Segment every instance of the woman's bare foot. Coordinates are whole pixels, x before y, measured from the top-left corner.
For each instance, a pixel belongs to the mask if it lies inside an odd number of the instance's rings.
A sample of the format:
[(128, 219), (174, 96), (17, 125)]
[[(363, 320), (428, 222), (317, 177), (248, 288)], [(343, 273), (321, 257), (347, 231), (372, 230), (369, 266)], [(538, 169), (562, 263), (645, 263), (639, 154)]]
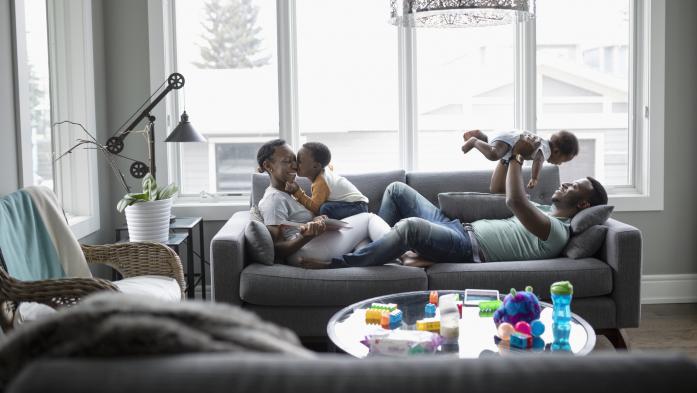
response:
[(486, 134), (479, 130), (471, 130), (463, 133), (463, 139), (465, 142), (472, 138), (475, 138), (483, 141), (488, 142), (488, 138)]
[(419, 267), (425, 268), (430, 266), (434, 264), (434, 262), (423, 258), (416, 253), (412, 251), (406, 251), (400, 258), (401, 262), (402, 261), (404, 266)]
[(329, 268), (330, 262), (326, 261), (322, 261), (310, 258), (300, 257), (298, 261), (299, 266), (306, 269), (324, 269)]
[(478, 139), (473, 137), (469, 139), (462, 145), (461, 149), (464, 154), (468, 153), (473, 147), (474, 149), (475, 143), (476, 143)]

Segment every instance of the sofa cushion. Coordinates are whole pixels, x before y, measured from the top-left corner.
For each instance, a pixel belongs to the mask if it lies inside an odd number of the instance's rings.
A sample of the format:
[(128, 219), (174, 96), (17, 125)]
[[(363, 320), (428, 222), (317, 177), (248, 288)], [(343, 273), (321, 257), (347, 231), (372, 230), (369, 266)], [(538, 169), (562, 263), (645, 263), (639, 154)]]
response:
[(240, 297), (244, 302), (256, 305), (279, 306), (345, 306), (369, 298), (394, 293), (423, 290), (429, 287), (424, 269), (394, 265), (318, 270), (305, 269), (279, 264), (271, 265), (251, 264), (242, 271), (240, 281)]
[(255, 220), (250, 220), (245, 229), (245, 249), (251, 261), (261, 263), (267, 265), (273, 265), (274, 261), (274, 247), (273, 240), (269, 231), (263, 222)]
[(564, 250), (563, 254), (568, 257), (574, 259), (584, 258), (593, 256), (601, 247), (605, 239), (608, 228), (603, 225), (594, 225), (581, 232), (582, 233), (572, 235)]
[[(406, 182), (406, 175), (404, 170), (389, 171), (359, 174), (347, 174), (339, 173), (356, 186), (369, 200), (369, 211), (374, 213), (378, 212), (382, 199), (383, 194), (387, 186), (393, 182)], [(252, 176), (251, 206), (256, 206), (263, 196), (266, 189), (269, 185), (270, 180), (266, 173), (260, 174), (255, 172)], [(303, 178), (297, 178), (298, 185), (309, 195), (311, 195), (309, 179)]]
[(550, 299), (549, 288), (553, 282), (567, 280), (574, 284), (574, 298), (581, 298), (606, 295), (612, 293), (612, 269), (604, 262), (594, 258), (587, 258), (574, 260), (569, 258), (558, 258), (554, 259), (502, 262), (490, 262), (478, 264), (470, 263), (448, 263), (434, 264), (425, 271), (428, 276), (429, 288), (433, 290), (446, 289), (454, 289), (463, 290), (468, 288), (489, 289), (496, 289), (506, 294), (511, 288), (521, 289), (530, 284), (538, 296), (544, 299)]
[(503, 219), (511, 217), (512, 213), (506, 204), (506, 197), (502, 194), (496, 194), (473, 192), (448, 192), (448, 193), (438, 193), (438, 200), (441, 211), (450, 219), (459, 219), (461, 222), (470, 223), (480, 219)]
[[(448, 192), (475, 192), (488, 193), (491, 177), (491, 170), (476, 171), (438, 172), (413, 172), (407, 174), (406, 182), (432, 203), (437, 206), (439, 193)], [(559, 176), (558, 167), (553, 165), (545, 165), (541, 170), (539, 182), (535, 188), (527, 190), (533, 202), (550, 205), (552, 194), (559, 188)], [(530, 179), (530, 167), (525, 167), (522, 172), (525, 179)]]
[(597, 205), (585, 209), (577, 213), (572, 219), (570, 225), (573, 233), (580, 233), (584, 231), (588, 228), (594, 225), (599, 225), (605, 223), (610, 216), (615, 206), (605, 205)]

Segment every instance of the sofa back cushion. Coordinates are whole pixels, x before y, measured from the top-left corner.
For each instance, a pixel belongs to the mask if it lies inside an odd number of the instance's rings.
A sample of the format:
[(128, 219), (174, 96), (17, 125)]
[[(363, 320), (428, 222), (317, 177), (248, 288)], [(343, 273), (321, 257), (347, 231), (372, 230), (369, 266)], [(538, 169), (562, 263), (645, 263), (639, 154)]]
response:
[[(489, 188), (492, 172), (491, 170), (475, 171), (437, 172), (412, 172), (407, 174), (407, 183), (434, 204), (438, 207), (438, 194), (446, 192), (472, 192), (489, 193)], [(541, 171), (539, 182), (535, 188), (526, 190), (532, 201), (547, 205), (551, 204), (551, 197), (560, 184), (558, 167), (553, 165), (544, 165)], [(530, 177), (530, 167), (524, 167), (523, 172), (525, 183)]]
[(451, 219), (458, 219), (462, 222), (469, 223), (482, 219), (503, 219), (511, 217), (513, 214), (507, 206), (504, 194), (493, 194), (474, 192), (449, 192), (438, 194), (438, 200), (440, 208), (445, 215)]
[[(406, 182), (405, 170), (394, 170), (388, 171), (358, 174), (345, 174), (339, 173), (356, 186), (369, 200), (369, 212), (378, 213), (384, 191), (389, 184), (396, 181), (402, 182)], [(264, 173), (253, 173), (252, 178), (251, 206), (257, 206), (270, 182), (268, 174)], [(310, 195), (310, 190), (311, 184), (307, 178), (303, 178), (297, 177), (297, 184), (304, 190), (306, 194)]]

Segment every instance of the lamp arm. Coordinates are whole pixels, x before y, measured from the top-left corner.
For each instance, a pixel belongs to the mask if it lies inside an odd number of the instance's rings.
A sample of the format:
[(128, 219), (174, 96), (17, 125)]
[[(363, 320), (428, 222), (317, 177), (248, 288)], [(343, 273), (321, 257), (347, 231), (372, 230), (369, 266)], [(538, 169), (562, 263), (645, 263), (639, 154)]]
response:
[(168, 83), (166, 88), (131, 122), (131, 124), (117, 137), (122, 140), (137, 126), (140, 121), (147, 117), (150, 117), (149, 112), (172, 90), (183, 88), (185, 81), (183, 75), (176, 73), (172, 73), (168, 78)]

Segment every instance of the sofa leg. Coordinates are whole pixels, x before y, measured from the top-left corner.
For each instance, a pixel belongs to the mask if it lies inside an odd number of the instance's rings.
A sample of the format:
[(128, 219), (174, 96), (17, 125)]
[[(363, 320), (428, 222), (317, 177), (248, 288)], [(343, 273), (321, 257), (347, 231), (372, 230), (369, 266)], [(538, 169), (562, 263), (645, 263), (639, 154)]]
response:
[(624, 329), (612, 328), (614, 329), (600, 329), (596, 330), (596, 335), (602, 335), (608, 338), (608, 339), (612, 344), (615, 349), (621, 350), (625, 350), (629, 351), (631, 349), (630, 347), (629, 340)]

